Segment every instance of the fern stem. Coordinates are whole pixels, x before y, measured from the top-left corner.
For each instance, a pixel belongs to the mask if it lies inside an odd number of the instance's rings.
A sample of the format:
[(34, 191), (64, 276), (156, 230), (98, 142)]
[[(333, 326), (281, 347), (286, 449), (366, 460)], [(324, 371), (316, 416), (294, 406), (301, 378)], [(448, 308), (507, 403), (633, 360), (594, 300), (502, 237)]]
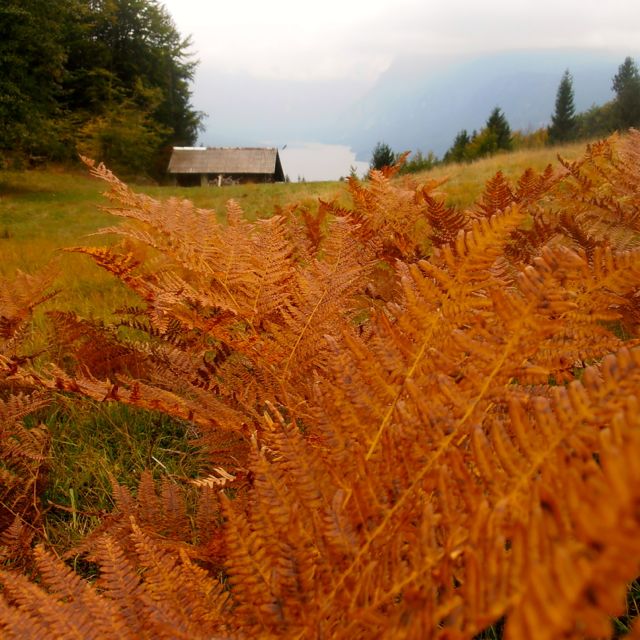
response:
[(294, 354), (297, 349), (313, 318), (325, 298), (329, 288), (327, 287), (314, 307), (296, 341), (287, 359), (282, 376), (282, 380), (285, 380)]
[[(303, 337), (307, 331), (310, 325), (312, 320), (323, 302), (329, 290), (329, 286), (326, 286), (320, 298), (314, 307), (296, 341), (287, 359), (282, 376), (282, 380), (285, 380), (293, 357)], [(344, 243), (337, 255), (334, 266), (330, 273), (330, 277), (335, 274), (340, 264), (344, 247)]]
[[(364, 555), (367, 554), (373, 541), (381, 535), (393, 517), (399, 512), (427, 474), (459, 434), (460, 429), (473, 413), (489, 388), (492, 382), (503, 366), (508, 356), (519, 342), (521, 335), (527, 327), (525, 320), (530, 314), (525, 313), (520, 316), (519, 327), (514, 331), (502, 352), (501, 356), (482, 386), (476, 397), (469, 405), (463, 416), (460, 418), (450, 434), (444, 438), (432, 457), (418, 472), (411, 483), (393, 506), (385, 515), (379, 524), (362, 546), (351, 563), (336, 582), (333, 589), (327, 597), (322, 611), (325, 612), (331, 605), (333, 600), (347, 578), (354, 570)], [(455, 445), (459, 446), (469, 434), (464, 434)], [(528, 310), (534, 305), (530, 304)]]
[[(424, 340), (418, 353), (411, 366), (398, 389), (392, 402), (387, 410), (379, 427), (372, 443), (365, 457), (366, 462), (370, 460), (381, 438), (384, 431), (391, 421), (392, 415), (403, 392), (406, 382), (413, 376), (418, 365), (422, 359), (431, 340), (433, 333), (434, 332), (430, 331)], [(432, 323), (431, 329), (435, 323), (435, 319)]]

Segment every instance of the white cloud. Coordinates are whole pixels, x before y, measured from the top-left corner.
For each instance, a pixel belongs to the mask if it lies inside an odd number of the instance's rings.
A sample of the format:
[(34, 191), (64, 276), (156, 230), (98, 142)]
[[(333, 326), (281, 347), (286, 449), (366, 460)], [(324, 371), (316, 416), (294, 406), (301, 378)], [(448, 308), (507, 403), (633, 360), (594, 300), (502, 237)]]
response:
[(245, 72), (254, 76), (294, 80), (333, 79), (353, 76), (374, 80), (397, 56), (417, 53), (440, 56), (480, 53), (513, 48), (588, 47), (635, 51), (640, 38), (640, 3), (632, 0), (492, 0), (471, 3), (466, 0), (345, 0), (306, 1), (302, 0), (237, 0), (221, 3), (198, 0), (162, 0), (181, 33), (193, 35), (194, 49), (199, 59), (223, 72)]
[[(386, 0), (371, 0), (367, 3), (337, 0), (309, 3), (293, 0), (278, 0), (269, 3), (251, 0), (240, 0), (222, 5), (193, 0), (167, 0), (163, 2), (182, 34), (193, 34), (194, 47), (200, 60), (214, 60), (222, 72), (248, 72), (256, 76), (298, 80), (339, 78), (355, 73), (378, 74), (388, 66), (391, 57), (387, 51), (372, 55), (367, 33), (371, 21), (375, 25), (383, 21), (389, 5)], [(359, 51), (360, 41), (367, 45)]]

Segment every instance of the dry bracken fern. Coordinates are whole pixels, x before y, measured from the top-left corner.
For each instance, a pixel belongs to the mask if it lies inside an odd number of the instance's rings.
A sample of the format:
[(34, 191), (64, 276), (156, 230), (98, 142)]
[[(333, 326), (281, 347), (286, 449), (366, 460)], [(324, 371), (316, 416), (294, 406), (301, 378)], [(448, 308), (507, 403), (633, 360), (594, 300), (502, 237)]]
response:
[[(392, 181), (392, 171), (373, 173), (368, 184), (351, 181), (352, 209), (324, 202), (317, 217), (291, 208), (268, 220), (248, 223), (235, 203), (228, 205), (227, 224), (183, 201), (160, 202), (134, 194), (101, 166), (93, 172), (108, 182), (125, 244), (107, 249), (79, 249), (140, 294), (140, 307), (123, 310), (121, 327), (105, 327), (68, 315), (52, 315), (53, 339), (65, 347), (50, 375), (31, 375), (32, 384), (163, 411), (192, 421), (209, 455), (210, 472), (179, 489), (169, 477), (157, 484), (145, 473), (136, 496), (114, 482), (115, 511), (79, 549), (102, 568), (98, 582), (89, 586), (45, 550), (37, 550), (41, 584), (6, 570), (1, 579), (0, 628), (5, 636), (197, 638), (471, 638), (503, 619), (505, 639), (606, 637), (612, 634), (610, 618), (623, 611), (625, 586), (640, 573), (640, 350), (637, 345), (640, 291), (640, 254), (637, 247), (638, 132), (589, 146), (583, 159), (538, 174), (528, 170), (513, 184), (499, 173), (467, 212), (448, 206), (435, 185)], [(100, 363), (90, 344), (111, 356)]]

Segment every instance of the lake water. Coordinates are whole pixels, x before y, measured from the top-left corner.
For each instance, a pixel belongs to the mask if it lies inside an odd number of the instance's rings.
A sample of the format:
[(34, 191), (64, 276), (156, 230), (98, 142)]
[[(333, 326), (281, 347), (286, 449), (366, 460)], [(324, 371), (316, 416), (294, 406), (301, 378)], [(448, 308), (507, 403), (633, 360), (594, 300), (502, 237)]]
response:
[(279, 149), (279, 153), (284, 173), (293, 182), (304, 181), (333, 181), (348, 177), (353, 166), (358, 177), (364, 176), (369, 168), (369, 162), (357, 161), (355, 153), (347, 145), (337, 145), (318, 143), (298, 143), (289, 145)]

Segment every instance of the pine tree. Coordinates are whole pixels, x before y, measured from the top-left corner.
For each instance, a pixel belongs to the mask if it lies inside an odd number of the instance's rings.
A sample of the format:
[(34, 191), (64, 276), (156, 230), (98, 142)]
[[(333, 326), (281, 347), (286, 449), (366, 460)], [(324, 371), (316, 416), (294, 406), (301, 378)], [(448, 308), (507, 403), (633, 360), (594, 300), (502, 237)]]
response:
[(378, 142), (373, 151), (370, 166), (371, 169), (379, 170), (386, 166), (392, 166), (396, 160), (396, 156), (389, 145), (382, 142)]
[(457, 134), (451, 147), (446, 153), (444, 157), (444, 162), (463, 162), (468, 160), (467, 148), (471, 141), (471, 139), (466, 129), (464, 129)]
[(496, 140), (496, 146), (497, 150), (510, 150), (512, 147), (511, 134), (511, 130), (505, 116), (499, 107), (495, 107), (491, 113), (486, 123), (485, 129), (495, 134)]
[(566, 142), (575, 138), (577, 121), (575, 110), (573, 86), (573, 80), (569, 70), (566, 70), (563, 75), (557, 91), (555, 105), (555, 111), (552, 117), (552, 123), (548, 130), (549, 138), (550, 143)]
[(614, 102), (615, 108), (615, 121), (617, 128), (624, 129), (640, 125), (640, 74), (637, 66), (635, 62), (631, 57), (627, 57), (623, 63), (618, 67), (618, 73), (613, 77), (612, 89), (617, 94)]

